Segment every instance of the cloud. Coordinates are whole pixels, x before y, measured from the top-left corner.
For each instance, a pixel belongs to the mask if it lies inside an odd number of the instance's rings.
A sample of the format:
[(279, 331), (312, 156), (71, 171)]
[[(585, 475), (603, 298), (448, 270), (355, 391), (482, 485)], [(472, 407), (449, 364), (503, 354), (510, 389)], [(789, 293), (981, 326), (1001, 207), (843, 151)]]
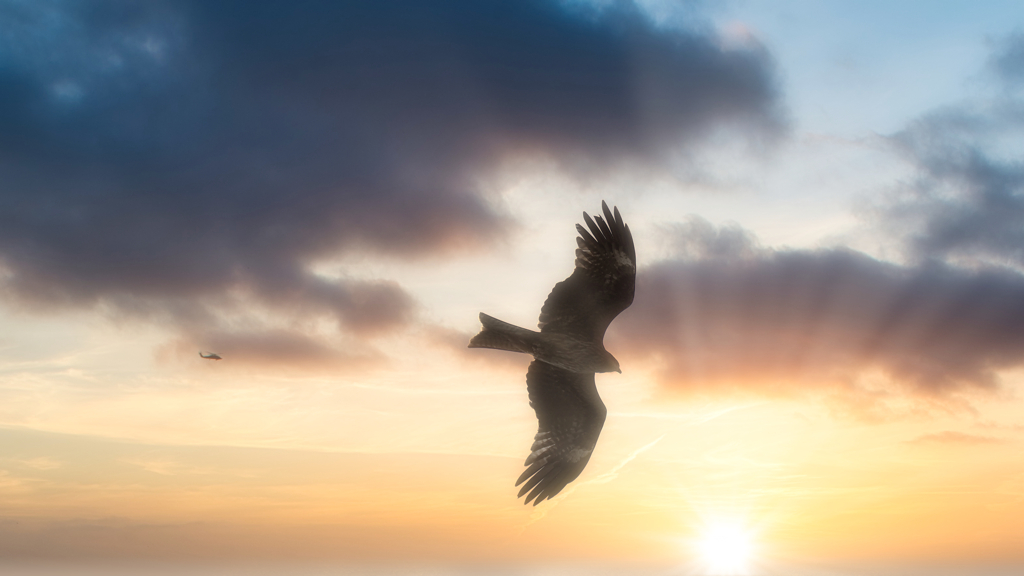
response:
[(1024, 80), (1024, 33), (1017, 32), (1002, 41), (996, 54), (992, 59), (991, 65), (1000, 80), (1010, 85), (1020, 85)]
[[(932, 258), (965, 264), (992, 263), (1024, 267), (1024, 164), (1019, 157), (1021, 130), (1024, 126), (1024, 102), (1016, 92), (1003, 90), (991, 97), (950, 106), (926, 113), (890, 139), (918, 171), (914, 180), (899, 186), (880, 206), (877, 213), (887, 231), (904, 243), (909, 259), (920, 261)], [(1024, 66), (1024, 37), (1016, 35), (1001, 43), (999, 52), (993, 56), (992, 65), (998, 83), (1005, 87), (1019, 84)]]
[(717, 230), (705, 221), (695, 219), (676, 230), (680, 246), (704, 246), (639, 270), (635, 304), (611, 326), (609, 348), (618, 356), (654, 360), (660, 368), (660, 381), (667, 390), (698, 392), (734, 389), (766, 394), (828, 393), (845, 395), (858, 402), (871, 400), (883, 403), (901, 398), (952, 399), (961, 392), (997, 390), (999, 371), (1024, 364), (1024, 275), (1005, 268), (964, 269), (937, 262), (908, 266), (884, 262), (850, 249), (774, 250), (760, 247), (750, 233), (734, 227)]
[[(97, 308), (170, 326), (182, 337), (168, 346), (191, 350), (204, 346), (254, 361), (313, 364), (351, 361), (340, 341), (403, 329), (416, 319), (416, 299), (393, 281), (322, 277), (312, 272), (316, 263), (355, 252), (406, 258), (484, 247), (507, 234), (513, 224), (485, 183), (509, 154), (538, 154), (587, 170), (624, 163), (659, 166), (668, 150), (685, 150), (722, 125), (737, 126), (756, 139), (784, 129), (773, 61), (756, 40), (729, 47), (711, 32), (659, 27), (629, 0), (596, 6), (560, 1), (386, 0), (365, 3), (240, 1), (215, 2), (103, 0), (86, 4), (45, 1), (0, 4), (0, 270), (0, 298), (23, 309)], [(339, 334), (327, 337), (307, 327), (323, 318), (332, 319)]]
[(982, 436), (947, 430), (936, 433), (922, 435), (907, 443), (913, 444), (932, 445), (936, 444), (947, 445), (977, 445), (1002, 443), (1003, 441), (997, 438), (986, 436)]
[(292, 279), (282, 275), (257, 285), (253, 298), (288, 311), (294, 319), (325, 313), (334, 316), (347, 331), (364, 336), (385, 332), (404, 325), (411, 321), (416, 309), (416, 303), (397, 283), (390, 281), (329, 280), (304, 273)]
[(679, 257), (685, 259), (738, 258), (747, 258), (756, 256), (762, 249), (755, 235), (744, 229), (738, 223), (729, 223), (716, 227), (705, 219), (695, 215), (688, 215), (683, 222), (669, 224), (663, 228), (663, 235), (668, 239), (669, 249)]
[[(509, 2), (388, 0), (363, 4), (324, 2), (157, 2), (141, 4), (112, 0), (84, 5), (58, 2), (4, 4), (0, 118), (0, 260), (7, 272), (8, 297), (85, 306), (121, 293), (151, 299), (219, 293), (240, 284), (263, 290), (310, 290), (309, 263), (352, 249), (408, 256), (489, 242), (505, 233), (510, 222), (479, 187), (479, 177), (509, 151), (528, 148), (556, 157), (611, 158), (655, 162), (665, 144), (693, 143), (723, 121), (770, 132), (780, 127), (775, 76), (770, 58), (762, 48), (725, 49), (710, 34), (657, 28), (631, 2), (614, 2), (600, 9), (540, 0)], [(335, 291), (349, 294), (359, 288), (339, 281)]]
[(897, 136), (896, 140), (920, 170), (917, 179), (885, 206), (884, 212), (889, 228), (905, 241), (910, 255), (917, 260), (936, 258), (958, 261), (984, 261), (1024, 266), (1024, 164), (1017, 159), (1004, 157), (984, 140), (1003, 130), (1019, 130), (1024, 124), (1024, 114), (1011, 118), (1004, 117), (1009, 113), (993, 111), (971, 113), (961, 110), (948, 110), (928, 115)]

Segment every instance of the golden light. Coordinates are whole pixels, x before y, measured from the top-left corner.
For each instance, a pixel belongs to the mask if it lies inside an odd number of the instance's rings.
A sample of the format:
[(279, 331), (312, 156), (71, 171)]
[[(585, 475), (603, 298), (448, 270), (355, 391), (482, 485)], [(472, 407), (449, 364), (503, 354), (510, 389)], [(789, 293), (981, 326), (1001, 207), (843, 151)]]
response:
[(716, 520), (708, 523), (704, 528), (700, 537), (694, 544), (706, 576), (744, 576), (750, 574), (750, 566), (754, 550), (752, 534), (738, 521)]

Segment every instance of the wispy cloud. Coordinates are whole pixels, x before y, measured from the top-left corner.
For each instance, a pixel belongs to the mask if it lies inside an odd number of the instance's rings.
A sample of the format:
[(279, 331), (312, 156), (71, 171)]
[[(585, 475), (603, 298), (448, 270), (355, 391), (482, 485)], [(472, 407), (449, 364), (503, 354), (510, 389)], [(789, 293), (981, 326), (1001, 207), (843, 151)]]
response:
[(1004, 440), (999, 438), (965, 433), (949, 430), (923, 435), (907, 442), (910, 444), (925, 445), (973, 445), (996, 444), (1004, 442)]

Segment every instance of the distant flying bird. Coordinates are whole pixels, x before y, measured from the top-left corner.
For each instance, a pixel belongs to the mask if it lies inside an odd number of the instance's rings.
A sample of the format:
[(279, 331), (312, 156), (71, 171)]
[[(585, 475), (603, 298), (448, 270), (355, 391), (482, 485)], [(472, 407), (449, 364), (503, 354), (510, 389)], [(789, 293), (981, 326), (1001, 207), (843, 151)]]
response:
[(222, 357), (215, 353), (206, 354), (204, 355), (200, 350), (199, 354), (202, 358), (207, 359), (216, 360), (220, 360), (223, 358)]
[(529, 493), (524, 502), (537, 504), (556, 495), (569, 483), (577, 478), (588, 463), (606, 418), (607, 410), (598, 394), (595, 383), (595, 372), (621, 372), (618, 361), (604, 348), (603, 337), (611, 321), (631, 304), (634, 299), (636, 256), (632, 235), (615, 207), (614, 215), (602, 201), (603, 218), (582, 214), (590, 232), (576, 224), (578, 233), (575, 268), (570, 277), (554, 286), (541, 310), (538, 332), (518, 327), (481, 313), (482, 331), (470, 341), (469, 348), (488, 348), (532, 354), (535, 358), (527, 372), (528, 395), (539, 421), (539, 429), (524, 465), (528, 467), (516, 482), (516, 486), (525, 483), (517, 496)]

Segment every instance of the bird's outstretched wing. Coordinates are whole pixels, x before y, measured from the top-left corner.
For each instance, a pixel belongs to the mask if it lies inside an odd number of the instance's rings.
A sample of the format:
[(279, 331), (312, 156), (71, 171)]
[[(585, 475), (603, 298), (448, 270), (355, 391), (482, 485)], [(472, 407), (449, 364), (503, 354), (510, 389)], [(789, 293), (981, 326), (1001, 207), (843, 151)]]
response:
[(631, 233), (616, 208), (611, 213), (606, 203), (602, 202), (604, 217), (598, 216), (592, 219), (584, 212), (584, 218), (590, 231), (577, 224), (578, 231), (575, 269), (569, 278), (555, 285), (541, 310), (539, 326), (542, 332), (569, 334), (580, 338), (601, 342), (611, 321), (632, 303), (635, 289), (636, 253)]
[(593, 373), (574, 373), (541, 361), (534, 361), (528, 369), (527, 382), (530, 401), (539, 421), (539, 427), (530, 455), (524, 464), (528, 467), (516, 482), (516, 486), (525, 483), (519, 493), (520, 497), (527, 493), (525, 505), (533, 501), (534, 505), (557, 494), (570, 482), (576, 479), (588, 463), (603, 426), (607, 411), (597, 392)]

